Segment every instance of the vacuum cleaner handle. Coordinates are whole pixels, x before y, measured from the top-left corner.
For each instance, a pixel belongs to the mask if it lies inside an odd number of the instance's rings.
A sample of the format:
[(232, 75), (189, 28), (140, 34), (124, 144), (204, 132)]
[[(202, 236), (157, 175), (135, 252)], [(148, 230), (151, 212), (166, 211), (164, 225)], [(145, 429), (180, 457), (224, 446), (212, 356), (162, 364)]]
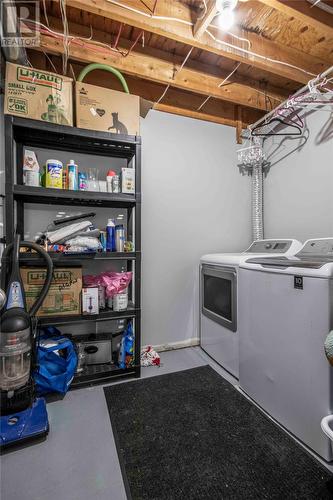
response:
[[(34, 250), (45, 260), (47, 268), (46, 280), (45, 281), (41, 291), (37, 299), (31, 308), (29, 312), (30, 316), (34, 316), (40, 307), (45, 298), (50, 286), (52, 280), (53, 274), (53, 263), (51, 258), (49, 255), (41, 246), (29, 241), (20, 241), (20, 247), (27, 248)], [(2, 267), (9, 255), (12, 250), (13, 250), (14, 244), (10, 243), (3, 252), (2, 259)], [(5, 272), (1, 272), (1, 288), (5, 289)]]

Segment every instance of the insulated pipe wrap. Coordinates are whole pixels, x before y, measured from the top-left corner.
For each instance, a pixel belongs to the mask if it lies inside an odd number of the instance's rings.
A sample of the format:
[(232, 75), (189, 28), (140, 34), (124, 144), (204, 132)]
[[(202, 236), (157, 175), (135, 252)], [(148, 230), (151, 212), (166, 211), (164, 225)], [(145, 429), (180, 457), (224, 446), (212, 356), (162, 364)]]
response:
[(252, 172), (252, 239), (255, 240), (263, 239), (264, 235), (263, 228), (263, 181), (262, 164), (258, 162), (253, 165)]

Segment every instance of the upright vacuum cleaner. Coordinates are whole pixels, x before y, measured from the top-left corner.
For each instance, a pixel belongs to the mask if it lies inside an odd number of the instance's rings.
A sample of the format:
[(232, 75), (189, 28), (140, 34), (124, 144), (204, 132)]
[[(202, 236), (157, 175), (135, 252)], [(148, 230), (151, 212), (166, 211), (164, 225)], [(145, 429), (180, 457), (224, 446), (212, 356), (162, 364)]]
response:
[[(50, 287), (53, 274), (53, 264), (49, 255), (37, 244), (30, 242), (20, 241), (20, 236), (16, 235), (13, 243), (8, 245), (4, 250), (1, 263), (1, 289), (6, 292), (6, 296), (0, 319), (0, 395), (1, 399), (0, 436), (0, 444), (2, 448), (11, 445), (21, 443), (39, 437), (46, 436), (49, 428), (45, 399), (36, 397), (35, 388), (32, 374), (36, 367), (37, 333), (37, 323), (34, 317), (46, 296)], [(19, 268), (20, 246), (35, 251), (44, 259), (47, 271), (46, 278), (39, 296), (29, 311), (27, 311), (24, 289)]]

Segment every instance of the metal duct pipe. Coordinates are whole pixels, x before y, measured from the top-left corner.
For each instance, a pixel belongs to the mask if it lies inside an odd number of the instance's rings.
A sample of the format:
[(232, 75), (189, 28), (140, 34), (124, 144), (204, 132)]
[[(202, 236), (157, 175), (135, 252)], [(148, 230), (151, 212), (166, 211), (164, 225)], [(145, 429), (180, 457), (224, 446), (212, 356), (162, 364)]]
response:
[(252, 239), (255, 240), (264, 239), (263, 221), (263, 177), (262, 164), (258, 162), (253, 165), (252, 172)]

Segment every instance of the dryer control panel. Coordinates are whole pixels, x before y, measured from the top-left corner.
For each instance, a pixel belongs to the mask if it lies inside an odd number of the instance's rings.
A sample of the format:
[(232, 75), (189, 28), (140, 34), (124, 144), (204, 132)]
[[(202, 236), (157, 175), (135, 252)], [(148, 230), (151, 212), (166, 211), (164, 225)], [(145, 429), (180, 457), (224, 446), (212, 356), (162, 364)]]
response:
[(286, 252), (291, 246), (294, 240), (270, 240), (260, 240), (254, 241), (246, 252), (247, 253), (272, 253), (276, 254), (280, 253), (282, 254)]

